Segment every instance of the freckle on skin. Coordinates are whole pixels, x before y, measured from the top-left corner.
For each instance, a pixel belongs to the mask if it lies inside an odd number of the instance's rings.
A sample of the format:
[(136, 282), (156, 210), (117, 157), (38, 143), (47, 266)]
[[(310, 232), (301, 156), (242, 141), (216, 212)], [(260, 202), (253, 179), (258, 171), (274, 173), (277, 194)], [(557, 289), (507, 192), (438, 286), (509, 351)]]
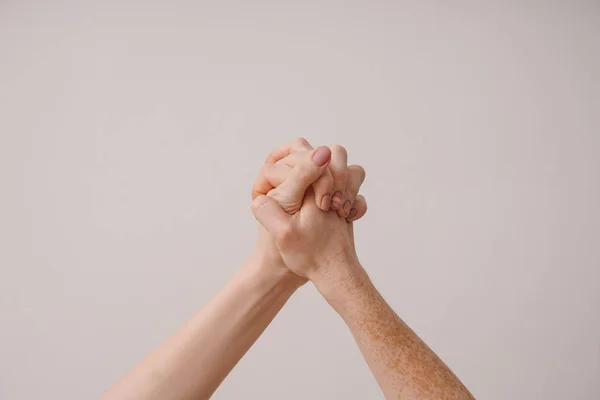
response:
[(372, 369), (382, 371), (387, 381), (392, 384), (399, 398), (432, 399), (448, 400), (455, 399), (473, 399), (472, 395), (467, 391), (458, 379), (412, 330), (397, 316), (377, 291), (370, 285), (364, 285), (356, 288), (356, 282), (344, 281), (342, 286), (354, 300), (356, 309), (351, 312), (352, 317), (346, 319), (363, 351), (374, 356), (367, 358)]

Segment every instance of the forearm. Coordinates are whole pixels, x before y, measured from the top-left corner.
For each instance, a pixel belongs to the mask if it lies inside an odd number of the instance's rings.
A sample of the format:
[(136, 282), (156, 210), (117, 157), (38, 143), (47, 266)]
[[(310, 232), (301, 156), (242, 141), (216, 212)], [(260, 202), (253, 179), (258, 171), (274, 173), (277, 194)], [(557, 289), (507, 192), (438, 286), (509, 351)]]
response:
[(212, 395), (222, 381), (265, 329), (299, 285), (298, 281), (282, 269), (268, 268), (255, 253), (217, 295), (175, 333), (150, 354), (106, 393), (100, 399), (105, 400), (134, 399), (138, 400), (189, 399), (207, 399)]
[(437, 356), (397, 315), (385, 301), (373, 285), (365, 271), (357, 262), (342, 262), (332, 268), (327, 268), (328, 274), (312, 280), (316, 287), (343, 319), (350, 329), (361, 351), (384, 393), (387, 399), (405, 398), (430, 399), (472, 399), (473, 397), (452, 372)]

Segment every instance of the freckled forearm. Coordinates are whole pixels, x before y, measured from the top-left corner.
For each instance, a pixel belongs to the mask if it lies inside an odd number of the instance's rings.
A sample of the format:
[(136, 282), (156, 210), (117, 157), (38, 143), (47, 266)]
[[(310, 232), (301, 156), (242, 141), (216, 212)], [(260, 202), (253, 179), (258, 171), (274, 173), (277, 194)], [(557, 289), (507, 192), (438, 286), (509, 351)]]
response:
[(327, 270), (327, 274), (313, 281), (316, 287), (349, 327), (363, 355), (384, 393), (388, 399), (403, 398), (430, 399), (472, 399), (473, 397), (446, 365), (439, 358), (399, 317), (391, 308), (373, 285), (364, 269), (358, 263), (345, 262)]

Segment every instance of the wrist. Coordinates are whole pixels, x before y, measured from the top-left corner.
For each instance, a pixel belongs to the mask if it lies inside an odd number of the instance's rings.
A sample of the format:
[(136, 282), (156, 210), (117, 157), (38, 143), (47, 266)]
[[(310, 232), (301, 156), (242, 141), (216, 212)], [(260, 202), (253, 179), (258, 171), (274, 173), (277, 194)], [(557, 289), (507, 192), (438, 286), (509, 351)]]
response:
[(334, 298), (340, 298), (345, 292), (354, 291), (370, 282), (368, 275), (358, 260), (355, 256), (345, 256), (329, 262), (314, 271), (309, 278), (314, 285), (327, 301)]
[(290, 271), (285, 265), (278, 252), (275, 257), (272, 253), (258, 247), (252, 252), (242, 267), (242, 272), (248, 279), (257, 282), (261, 282), (273, 286), (280, 287), (287, 290), (294, 290), (306, 283), (306, 279), (299, 276)]

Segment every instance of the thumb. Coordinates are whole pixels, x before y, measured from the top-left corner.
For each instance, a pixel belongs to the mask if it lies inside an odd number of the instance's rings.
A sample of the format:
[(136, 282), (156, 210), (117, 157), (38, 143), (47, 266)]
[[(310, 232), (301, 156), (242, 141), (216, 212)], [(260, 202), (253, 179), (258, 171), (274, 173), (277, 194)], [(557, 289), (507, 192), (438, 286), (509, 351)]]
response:
[(265, 195), (256, 197), (251, 206), (251, 209), (256, 219), (267, 231), (273, 235), (276, 235), (284, 230), (289, 222), (291, 216), (285, 212), (275, 200)]
[(278, 193), (278, 197), (286, 198), (286, 202), (301, 204), (307, 189), (316, 181), (321, 177), (326, 170), (331, 158), (331, 150), (326, 146), (321, 146), (303, 155), (301, 160), (294, 166), (288, 178), (276, 189)]

